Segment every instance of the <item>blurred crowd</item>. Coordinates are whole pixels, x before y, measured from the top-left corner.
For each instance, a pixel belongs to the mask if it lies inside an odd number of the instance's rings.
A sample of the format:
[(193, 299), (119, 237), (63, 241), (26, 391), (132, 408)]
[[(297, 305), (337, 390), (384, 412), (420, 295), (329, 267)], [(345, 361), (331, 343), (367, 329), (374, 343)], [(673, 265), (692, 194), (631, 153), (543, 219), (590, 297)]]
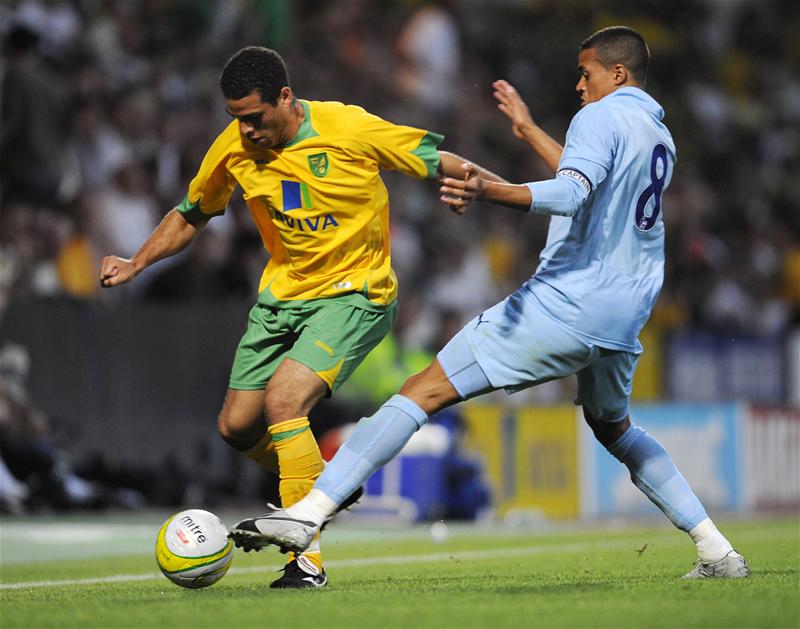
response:
[[(548, 177), (542, 164), (513, 135), (491, 96), (490, 81), (504, 76), (518, 87), (540, 125), (561, 140), (576, 108), (574, 54), (582, 38), (602, 26), (622, 22), (642, 31), (654, 54), (648, 88), (664, 105), (680, 158), (666, 201), (668, 273), (658, 312), (668, 324), (780, 334), (797, 319), (800, 289), (800, 99), (798, 11), (789, 1), (502, 2), (485, 0), (436, 2), (341, 0), (13, 0), (0, 6), (0, 30), (3, 34), (0, 255), (0, 309), (18, 294), (113, 300), (253, 300), (266, 256), (240, 197), (185, 253), (152, 269), (124, 291), (100, 291), (96, 282), (98, 258), (108, 254), (131, 256), (167, 210), (179, 203), (209, 143), (228, 122), (216, 80), (228, 55), (246, 44), (267, 45), (283, 53), (299, 96), (356, 103), (387, 119), (446, 133), (445, 148), (474, 159), (515, 182)], [(436, 347), (443, 318), (459, 324), (512, 290), (532, 272), (546, 232), (546, 222), (479, 205), (465, 218), (452, 217), (437, 200), (435, 185), (387, 175), (392, 199), (393, 259), (409, 309), (402, 332), (411, 343)]]
[[(677, 327), (781, 337), (800, 323), (800, 74), (800, 12), (790, 0), (658, 0), (585, 2), (474, 0), (421, 2), (408, 0), (5, 0), (0, 7), (2, 102), (0, 138), (0, 314), (13, 299), (34, 297), (131, 302), (253, 301), (267, 255), (241, 198), (235, 195), (225, 216), (213, 219), (189, 250), (150, 269), (129, 286), (101, 292), (96, 278), (102, 255), (131, 256), (168, 210), (180, 202), (209, 144), (229, 121), (216, 80), (228, 56), (246, 44), (273, 47), (285, 57), (295, 91), (301, 98), (355, 103), (389, 120), (445, 133), (444, 148), (471, 158), (516, 183), (550, 177), (543, 164), (515, 138), (491, 96), (491, 81), (505, 77), (520, 90), (538, 124), (561, 141), (577, 108), (575, 59), (580, 41), (600, 27), (623, 23), (643, 32), (653, 56), (647, 89), (662, 103), (678, 149), (678, 166), (664, 202), (667, 231), (667, 278), (653, 321), (663, 330)], [(477, 203), (464, 218), (450, 214), (438, 200), (437, 185), (386, 173), (390, 190), (393, 264), (400, 280), (401, 310), (396, 334), (369, 358), (371, 374), (384, 374), (364, 386), (380, 401), (474, 314), (512, 291), (533, 272), (546, 235), (547, 221)], [(0, 434), (6, 446), (0, 458), (0, 480), (14, 503), (40, 495), (45, 502), (136, 504), (142, 497), (90, 484), (64, 466), (44, 418), (18, 383), (26, 369), (23, 347), (3, 353), (4, 383), (0, 408)], [(154, 486), (145, 476), (126, 487)], [(415, 348), (398, 361), (399, 347)]]

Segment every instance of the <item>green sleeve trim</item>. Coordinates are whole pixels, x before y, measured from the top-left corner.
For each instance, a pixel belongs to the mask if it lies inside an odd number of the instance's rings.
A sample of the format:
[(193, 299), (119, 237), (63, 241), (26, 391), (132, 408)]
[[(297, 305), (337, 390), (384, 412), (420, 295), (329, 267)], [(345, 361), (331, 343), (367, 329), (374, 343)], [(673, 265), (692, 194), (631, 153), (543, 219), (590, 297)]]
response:
[(218, 212), (210, 214), (203, 213), (200, 207), (200, 203), (199, 199), (196, 203), (190, 203), (188, 194), (177, 207), (177, 209), (182, 215), (186, 221), (195, 226), (206, 221), (210, 218), (224, 214), (225, 208)]
[(427, 132), (420, 141), (419, 145), (411, 153), (419, 158), (425, 163), (427, 170), (427, 177), (430, 179), (435, 179), (440, 162), (440, 158), (438, 150), (439, 145), (443, 142), (444, 136), (434, 132)]

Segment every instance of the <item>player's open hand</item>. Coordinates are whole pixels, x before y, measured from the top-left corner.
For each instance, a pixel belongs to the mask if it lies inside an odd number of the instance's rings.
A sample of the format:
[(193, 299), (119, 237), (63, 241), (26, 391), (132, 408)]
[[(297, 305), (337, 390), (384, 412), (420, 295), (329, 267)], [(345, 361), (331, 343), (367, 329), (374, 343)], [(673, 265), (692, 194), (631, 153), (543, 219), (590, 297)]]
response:
[(464, 179), (459, 179), (450, 177), (446, 177), (441, 180), (440, 192), (442, 201), (449, 206), (452, 211), (458, 214), (464, 214), (468, 205), (476, 198), (480, 198), (484, 190), (484, 183), (474, 165), (465, 162), (462, 166), (464, 170)]
[(498, 109), (506, 115), (511, 120), (513, 133), (517, 138), (526, 140), (526, 130), (535, 126), (527, 105), (522, 99), (517, 91), (511, 84), (504, 80), (497, 80), (492, 84), (495, 91), (493, 95), (498, 102)]
[(101, 262), (100, 275), (99, 279), (101, 287), (111, 287), (128, 282), (136, 276), (138, 272), (132, 260), (122, 258), (115, 256), (105, 256)]

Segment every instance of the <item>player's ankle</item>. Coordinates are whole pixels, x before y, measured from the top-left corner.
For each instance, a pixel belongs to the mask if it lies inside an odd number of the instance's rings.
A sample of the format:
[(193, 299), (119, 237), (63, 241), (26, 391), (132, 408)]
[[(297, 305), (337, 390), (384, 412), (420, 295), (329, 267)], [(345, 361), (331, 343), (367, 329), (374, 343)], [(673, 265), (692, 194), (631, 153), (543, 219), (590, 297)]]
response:
[(715, 562), (720, 560), (733, 550), (732, 546), (729, 542), (716, 527), (710, 518), (706, 518), (688, 532), (690, 536), (696, 544), (698, 555), (701, 561), (708, 562)]
[(320, 526), (335, 512), (337, 505), (333, 500), (321, 491), (317, 489), (312, 489), (304, 499), (286, 509), (286, 512), (293, 518), (311, 521)]

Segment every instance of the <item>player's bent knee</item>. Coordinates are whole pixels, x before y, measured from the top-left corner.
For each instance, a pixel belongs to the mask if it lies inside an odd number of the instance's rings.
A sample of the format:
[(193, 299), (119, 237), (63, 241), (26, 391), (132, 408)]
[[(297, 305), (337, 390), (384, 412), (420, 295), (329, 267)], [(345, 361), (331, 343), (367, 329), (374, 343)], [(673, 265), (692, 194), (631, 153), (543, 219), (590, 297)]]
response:
[(592, 430), (595, 437), (603, 446), (607, 447), (616, 442), (627, 431), (631, 424), (629, 416), (626, 416), (623, 420), (612, 422), (608, 422), (594, 418), (590, 412), (584, 407), (583, 410), (584, 417), (586, 422)]
[(223, 440), (230, 445), (236, 448), (239, 440), (240, 431), (236, 430), (235, 426), (230, 422), (227, 416), (220, 414), (217, 424), (218, 432)]
[(227, 413), (222, 412), (218, 419), (218, 431), (222, 439), (229, 445), (235, 449), (241, 451), (248, 450), (260, 440), (266, 430), (266, 424), (262, 421), (260, 417), (255, 421), (250, 421), (240, 417), (235, 417)]

